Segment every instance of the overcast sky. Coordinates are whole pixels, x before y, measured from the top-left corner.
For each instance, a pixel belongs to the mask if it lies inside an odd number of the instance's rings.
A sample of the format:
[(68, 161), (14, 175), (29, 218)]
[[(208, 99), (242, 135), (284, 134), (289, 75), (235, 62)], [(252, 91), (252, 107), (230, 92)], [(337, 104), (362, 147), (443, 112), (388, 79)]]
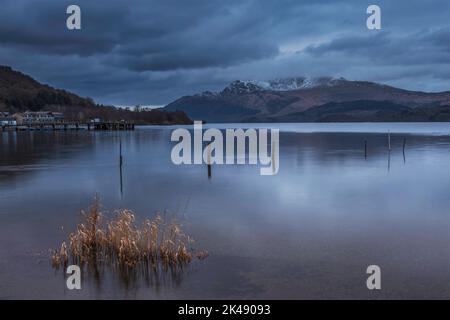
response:
[[(261, 80), (297, 76), (341, 76), (351, 80), (370, 80), (410, 89), (429, 91), (450, 91), (450, 0), (371, 1), (361, 0), (238, 0), (158, 0), (110, 0), (106, 1), (80, 0), (0, 0), (0, 64), (8, 65), (50, 85), (94, 98), (99, 103), (119, 105), (164, 105), (181, 96), (209, 90), (220, 90), (232, 80)], [(71, 4), (80, 5), (82, 12), (82, 30), (70, 31), (66, 28), (66, 7)], [(382, 11), (382, 30), (368, 30), (366, 26), (366, 10), (369, 4), (378, 4)]]

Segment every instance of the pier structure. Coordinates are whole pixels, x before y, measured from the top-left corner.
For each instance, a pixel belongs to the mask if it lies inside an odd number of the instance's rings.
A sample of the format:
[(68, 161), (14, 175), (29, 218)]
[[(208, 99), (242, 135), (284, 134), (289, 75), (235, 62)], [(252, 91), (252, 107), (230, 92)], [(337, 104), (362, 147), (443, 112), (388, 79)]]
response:
[(80, 122), (68, 122), (46, 123), (36, 123), (16, 125), (5, 125), (1, 126), (1, 131), (19, 131), (50, 130), (54, 131), (59, 130), (65, 131), (70, 130), (85, 130), (92, 131), (90, 130), (100, 131), (131, 130), (135, 130), (135, 124), (131, 122), (118, 121), (120, 122), (88, 122), (84, 123)]

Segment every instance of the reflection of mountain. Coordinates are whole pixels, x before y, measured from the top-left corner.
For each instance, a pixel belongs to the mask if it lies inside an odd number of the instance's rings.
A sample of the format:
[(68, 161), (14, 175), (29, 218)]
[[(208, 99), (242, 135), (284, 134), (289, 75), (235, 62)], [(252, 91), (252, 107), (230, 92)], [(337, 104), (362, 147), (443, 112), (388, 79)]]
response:
[(166, 106), (165, 110), (169, 111), (180, 110), (184, 111), (193, 119), (211, 122), (276, 122), (365, 121), (450, 121), (450, 92), (431, 93), (410, 91), (370, 82), (346, 80), (342, 78), (331, 78), (327, 77), (314, 79), (302, 78), (283, 79), (265, 82), (247, 81), (234, 81), (219, 93), (209, 92), (180, 98)]

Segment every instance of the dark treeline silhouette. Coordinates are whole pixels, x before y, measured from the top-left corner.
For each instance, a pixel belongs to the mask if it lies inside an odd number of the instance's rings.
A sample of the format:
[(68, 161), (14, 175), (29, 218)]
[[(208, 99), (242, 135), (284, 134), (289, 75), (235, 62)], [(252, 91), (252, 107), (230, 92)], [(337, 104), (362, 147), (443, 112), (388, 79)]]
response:
[(0, 111), (8, 112), (12, 114), (27, 111), (57, 111), (63, 113), (66, 120), (73, 121), (87, 121), (91, 119), (98, 118), (104, 121), (133, 121), (138, 124), (187, 124), (192, 122), (185, 113), (181, 111), (169, 112), (156, 109), (150, 110), (137, 108), (136, 112), (126, 109), (96, 104), (92, 98), (83, 98), (64, 90), (56, 89), (38, 82), (32, 78), (7, 66), (0, 66)]

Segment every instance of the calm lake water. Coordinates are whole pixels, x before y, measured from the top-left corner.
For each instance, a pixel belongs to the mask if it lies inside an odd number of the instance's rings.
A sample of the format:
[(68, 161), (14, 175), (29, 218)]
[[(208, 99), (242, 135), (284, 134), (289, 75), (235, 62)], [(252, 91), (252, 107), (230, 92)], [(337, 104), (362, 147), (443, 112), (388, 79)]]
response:
[[(213, 166), (210, 180), (205, 165), (175, 166), (170, 160), (172, 127), (141, 127), (132, 132), (0, 132), (0, 298), (59, 298), (68, 299), (89, 298), (168, 299), (235, 298), (255, 299), (350, 298), (367, 299), (390, 298), (450, 298), (450, 124), (322, 124), (218, 125), (213, 127), (280, 127), (280, 170), (276, 176), (260, 176), (258, 166), (249, 165)], [(183, 220), (187, 230), (196, 240), (195, 246), (209, 251), (210, 256), (202, 261), (195, 261), (179, 274), (163, 273), (148, 281), (139, 278), (126, 282), (109, 269), (101, 270), (97, 278), (87, 271), (83, 272), (82, 291), (67, 291), (63, 272), (52, 269), (47, 250), (58, 246), (79, 220), (79, 211), (89, 205), (95, 194), (99, 194), (106, 209), (130, 208), (140, 220), (165, 210)], [(369, 291), (366, 287), (366, 267), (373, 264), (380, 265), (382, 273), (382, 291)], [(124, 161), (121, 190), (118, 157), (120, 139), (123, 147)], [(387, 130), (392, 132), (392, 152), (387, 151)], [(364, 157), (364, 140), (368, 143), (368, 157)], [(405, 137), (407, 142), (405, 156), (402, 151)]]

